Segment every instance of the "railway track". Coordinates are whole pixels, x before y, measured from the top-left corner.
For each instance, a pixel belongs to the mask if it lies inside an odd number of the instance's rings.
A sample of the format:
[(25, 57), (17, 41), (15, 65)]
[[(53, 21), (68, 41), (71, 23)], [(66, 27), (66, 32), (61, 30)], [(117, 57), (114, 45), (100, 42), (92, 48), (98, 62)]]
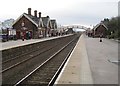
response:
[[(2, 58), (2, 64), (7, 63), (15, 59), (18, 59), (26, 55), (31, 54), (32, 52), (38, 51), (38, 50), (41, 50), (41, 49), (45, 48), (51, 45), (50, 44), (54, 41), (54, 39), (53, 40), (43, 41), (44, 42), (34, 43), (34, 44), (27, 45), (27, 47), (26, 47), (27, 49), (24, 49), (24, 51), (23, 52), (21, 48), (23, 48), (24, 46), (21, 46), (21, 47), (16, 47), (17, 49), (12, 48), (18, 52), (19, 48), (21, 51), (19, 51), (19, 52), (22, 52), (18, 54), (15, 53), (12, 53), (12, 51), (11, 52), (7, 52), (9, 53), (7, 56), (4, 56), (4, 53), (3, 52), (5, 51), (2, 51), (3, 54), (3, 58)], [(15, 54), (15, 56), (12, 55)], [(33, 48), (35, 48), (33, 49)], [(10, 49), (9, 50), (10, 51)], [(9, 54), (11, 54), (9, 55)], [(59, 39), (59, 38), (58, 38)], [(57, 40), (57, 39), (56, 39)], [(47, 45), (47, 46), (46, 45)], [(10, 57), (9, 57), (10, 56)]]
[[(30, 55), (32, 56), (28, 55), (29, 57), (26, 57), (28, 58), (21, 61), (19, 60), (21, 62), (16, 62), (14, 65), (7, 67), (8, 66), (4, 67), (5, 69), (4, 68), (2, 72), (3, 78), (3, 85), (9, 84), (10, 85), (14, 85), (16, 82), (16, 86), (18, 81), (19, 82), (21, 79), (22, 78), (26, 77), (26, 74), (28, 77), (27, 73), (28, 74), (32, 71), (38, 67), (38, 65), (41, 65), (49, 59), (49, 57), (51, 58), (55, 52), (56, 52), (62, 47), (69, 41), (75, 37), (73, 36), (74, 37), (70, 37), (68, 41), (68, 39), (63, 41), (65, 42), (62, 44), (62, 42), (57, 42), (52, 44), (56, 44), (54, 46), (50, 46), (48, 47), (47, 45), (47, 49), (41, 51), (39, 50), (40, 51), (35, 50), (38, 52), (33, 55), (33, 53)], [(10, 64), (12, 61), (11, 59)], [(6, 62), (5, 62), (5, 63), (9, 64)], [(60, 46), (57, 46), (58, 45)]]
[[(75, 45), (76, 41), (77, 43), (78, 38), (76, 38), (74, 39), (67, 44), (58, 51), (55, 53), (48, 59), (39, 66), (34, 70), (31, 72), (26, 76), (14, 85), (14, 86), (25, 85), (29, 85), (33, 84), (40, 85), (52, 86), (54, 83), (56, 79), (64, 65), (68, 58)], [(64, 51), (64, 55), (63, 53)]]
[[(6, 61), (2, 62), (2, 72), (8, 71), (6, 71), (16, 66), (22, 64), (22, 63), (31, 59), (39, 55), (39, 54), (43, 53), (57, 46), (57, 45), (59, 45), (59, 42), (56, 45), (54, 45), (54, 42), (51, 42), (50, 44), (47, 44), (47, 46), (45, 44), (42, 45), (42, 47), (39, 47), (39, 46), (37, 47), (38, 49), (33, 50), (27, 53), (24, 53), (24, 54), (15, 57), (7, 60)], [(50, 45), (51, 44), (51, 45)]]
[[(12, 68), (13, 68), (29, 60), (36, 57), (41, 54), (48, 51), (53, 48), (57, 46), (56, 44), (55, 46), (49, 47), (47, 49), (40, 51), (40, 49), (38, 50), (33, 51), (30, 53), (25, 54), (24, 57), (22, 54), (22, 57), (11, 59), (8, 61), (3, 63), (2, 66), (2, 73), (11, 69)], [(45, 46), (44, 48), (46, 48)], [(31, 55), (31, 53), (32, 53), (32, 54)]]
[[(42, 44), (42, 46), (37, 46), (36, 49), (33, 49), (32, 51), (27, 52), (20, 55), (17, 55), (18, 56), (13, 57), (2, 62), (2, 70), (4, 70), (5, 69), (7, 64), (8, 64), (8, 66), (12, 65), (22, 60), (25, 59), (28, 54), (28, 56), (32, 56), (32, 55), (30, 55), (30, 54), (38, 51), (38, 52), (41, 52), (42, 49), (44, 49), (44, 48), (49, 48), (50, 44), (48, 43), (48, 44), (46, 44), (46, 42)], [(49, 40), (48, 42), (50, 42)], [(51, 44), (51, 45), (53, 45)], [(46, 46), (46, 45), (48, 45)], [(17, 60), (17, 62), (16, 61)], [(52, 43), (52, 42), (51, 42)], [(47, 49), (46, 49), (47, 50)], [(45, 50), (44, 50), (45, 51)]]

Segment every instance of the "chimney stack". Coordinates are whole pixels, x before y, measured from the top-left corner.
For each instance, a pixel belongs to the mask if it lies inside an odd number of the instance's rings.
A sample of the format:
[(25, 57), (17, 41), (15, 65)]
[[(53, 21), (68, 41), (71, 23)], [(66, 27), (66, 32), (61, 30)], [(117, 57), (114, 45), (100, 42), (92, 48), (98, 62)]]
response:
[(49, 16), (46, 17), (49, 18)]
[(41, 12), (39, 12), (39, 18), (41, 18)]
[(31, 8), (28, 8), (28, 14), (31, 15)]
[(34, 11), (34, 16), (37, 17), (37, 10)]

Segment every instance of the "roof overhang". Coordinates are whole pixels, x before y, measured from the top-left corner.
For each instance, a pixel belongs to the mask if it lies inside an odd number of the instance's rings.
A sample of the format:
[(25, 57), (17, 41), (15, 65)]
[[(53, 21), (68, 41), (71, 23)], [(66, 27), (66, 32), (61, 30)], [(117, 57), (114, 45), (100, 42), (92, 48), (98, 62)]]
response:
[(101, 24), (102, 23), (98, 24), (94, 27), (94, 31), (95, 30), (101, 25), (106, 28), (107, 31), (108, 29), (103, 23)]
[(38, 27), (38, 24), (36, 23), (24, 13), (20, 16), (20, 17), (16, 19), (12, 26), (18, 22), (23, 16), (25, 17), (35, 25)]

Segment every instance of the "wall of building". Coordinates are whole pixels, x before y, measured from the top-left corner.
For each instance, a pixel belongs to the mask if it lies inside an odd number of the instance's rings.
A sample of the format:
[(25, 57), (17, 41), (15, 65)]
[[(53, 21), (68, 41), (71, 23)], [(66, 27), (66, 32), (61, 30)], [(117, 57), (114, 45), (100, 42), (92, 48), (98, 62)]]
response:
[[(13, 27), (16, 31), (16, 34), (18, 39), (21, 38), (20, 35), (21, 31), (22, 32), (30, 31), (31, 33), (32, 38), (38, 38), (37, 31), (38, 33), (38, 28), (30, 21), (25, 17), (23, 16), (20, 20), (13, 25)], [(25, 27), (25, 30), (22, 30), (23, 27)], [(22, 23), (24, 23), (24, 26), (22, 26)]]
[(105, 31), (106, 33), (106, 28), (102, 25), (101, 25), (97, 28), (96, 28), (95, 32), (95, 36), (99, 36), (98, 37), (102, 34), (104, 38), (106, 36)]

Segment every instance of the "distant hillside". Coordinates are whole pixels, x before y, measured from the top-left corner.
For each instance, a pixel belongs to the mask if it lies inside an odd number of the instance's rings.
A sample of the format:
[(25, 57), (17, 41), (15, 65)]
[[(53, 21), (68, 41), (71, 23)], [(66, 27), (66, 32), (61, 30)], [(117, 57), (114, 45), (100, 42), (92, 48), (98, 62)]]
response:
[(12, 28), (12, 25), (15, 20), (13, 19), (8, 19), (3, 22), (0, 21), (0, 29)]

